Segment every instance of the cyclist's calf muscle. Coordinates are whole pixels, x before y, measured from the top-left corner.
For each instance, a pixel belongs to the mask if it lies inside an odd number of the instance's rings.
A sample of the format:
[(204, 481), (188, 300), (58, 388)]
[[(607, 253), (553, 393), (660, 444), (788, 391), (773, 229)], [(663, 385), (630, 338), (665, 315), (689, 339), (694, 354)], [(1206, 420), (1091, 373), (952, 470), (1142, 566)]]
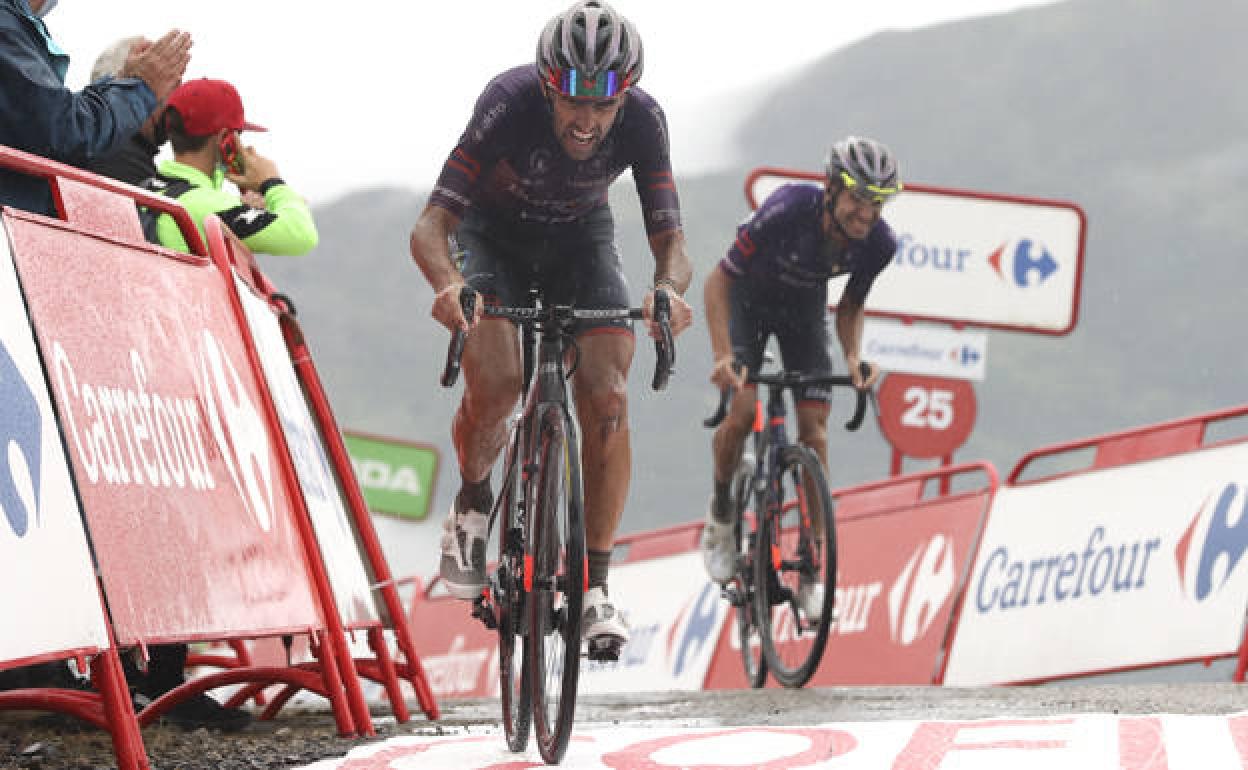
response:
[(713, 435), (712, 444), (715, 469), (715, 481), (723, 483), (729, 482), (738, 465), (747, 439), (751, 432), (754, 415), (755, 396), (753, 390), (744, 389), (735, 395), (730, 411)]

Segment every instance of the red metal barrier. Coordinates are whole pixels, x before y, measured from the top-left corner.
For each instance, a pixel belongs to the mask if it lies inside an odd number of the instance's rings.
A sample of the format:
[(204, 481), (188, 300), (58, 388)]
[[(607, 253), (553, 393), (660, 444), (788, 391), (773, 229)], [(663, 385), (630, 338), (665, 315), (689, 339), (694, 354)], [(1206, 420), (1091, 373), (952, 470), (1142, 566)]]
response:
[[(341, 630), (326, 629), (312, 584), (290, 478), (282, 470), (270, 412), (261, 417), (254, 405), (267, 403), (264, 386), (241, 344), (239, 326), (228, 310), (233, 290), (205, 256), (204, 242), (178, 202), (0, 147), (0, 163), (47, 178), (66, 221), (6, 209), (13, 249), (33, 323), (54, 389), (117, 641), (124, 646), (307, 633), (317, 637), (316, 650), (347, 655)], [(349, 701), (335, 656), (324, 655), (324, 668), (308, 687), (328, 697), (342, 735), (372, 732), (363, 700)], [(223, 683), (305, 679), (298, 670), (239, 669), (218, 677), (190, 682), (156, 701), (138, 716), (147, 724), (178, 701)], [(180, 254), (145, 243), (137, 226), (136, 199), (170, 213), (179, 222), (194, 254)]]
[[(1197, 449), (1221, 445), (1230, 441), (1206, 442), (1209, 429), (1217, 424), (1248, 416), (1248, 406), (1240, 406), (1076, 441), (1061, 443), (1034, 450), (1023, 456), (1008, 476), (1007, 484), (1014, 485), (1053, 479), (1097, 469), (1102, 469), (1169, 456)], [(1043, 471), (1024, 479), (1024, 472), (1043, 461), (1062, 461), (1073, 463), (1074, 467), (1051, 471)], [(1083, 454), (1079, 453), (1088, 449), (1092, 455), (1090, 460)]]
[(327, 450), (357, 538), (376, 590), (380, 594), (396, 643), (405, 660), (396, 666), (379, 626), (357, 624), (357, 628), (366, 628), (374, 659), (356, 661), (362, 673), (385, 687), (397, 720), (405, 723), (410, 717), (396, 678), (400, 675), (411, 684), (423, 711), (431, 719), (439, 719), (438, 706), (428, 683), (390, 571), (331, 408), (304, 337), (291, 308), (260, 269), (250, 250), (223, 227), (218, 219), (212, 218), (206, 225), (210, 250), (215, 254), (219, 249), (225, 258), (221, 268), (231, 275), (231, 265), (243, 281), (268, 303), (280, 322), (290, 358), (318, 427), (320, 440)]

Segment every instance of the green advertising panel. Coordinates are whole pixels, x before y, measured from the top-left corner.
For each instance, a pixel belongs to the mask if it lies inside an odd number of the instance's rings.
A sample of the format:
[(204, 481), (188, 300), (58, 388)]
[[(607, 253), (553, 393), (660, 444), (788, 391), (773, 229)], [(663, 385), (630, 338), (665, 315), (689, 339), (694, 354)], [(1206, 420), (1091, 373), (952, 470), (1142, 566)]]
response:
[(428, 514), (438, 467), (439, 451), (431, 446), (371, 435), (344, 432), (344, 441), (364, 497), (371, 511), (418, 520), (424, 520)]

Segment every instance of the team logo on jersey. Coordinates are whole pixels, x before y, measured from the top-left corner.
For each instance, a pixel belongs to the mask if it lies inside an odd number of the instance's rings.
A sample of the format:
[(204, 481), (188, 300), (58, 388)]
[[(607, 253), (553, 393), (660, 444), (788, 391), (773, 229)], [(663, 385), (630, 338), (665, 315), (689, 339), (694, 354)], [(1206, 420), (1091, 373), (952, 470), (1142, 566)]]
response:
[(1032, 288), (1042, 285), (1057, 272), (1059, 265), (1047, 248), (1039, 242), (1028, 238), (1022, 238), (1012, 243), (1008, 242), (1003, 244), (989, 254), (987, 261), (1002, 280), (1022, 288)]
[(274, 484), (269, 435), (265, 423), (248, 393), (237, 370), (210, 330), (203, 330), (200, 364), (204, 405), (209, 427), (238, 494), (257, 523), (267, 532), (273, 526)]
[(1196, 601), (1204, 601), (1216, 594), (1237, 574), (1243, 570), (1244, 556), (1248, 549), (1248, 485), (1228, 483), (1216, 495), (1211, 495), (1193, 518), (1177, 544), (1175, 554), (1183, 594)]
[(551, 153), (549, 149), (545, 148), (537, 148), (531, 152), (528, 162), (529, 174), (533, 176), (540, 176), (544, 175), (549, 171), (551, 163)]
[(38, 520), (42, 449), (42, 420), (38, 404), (33, 393), (4, 344), (0, 340), (0, 406), (0, 473), (0, 504), (9, 527), (20, 538), (28, 532), (32, 520)]
[(890, 635), (895, 643), (905, 646), (910, 645), (925, 635), (939, 615), (942, 608), (952, 595), (956, 578), (952, 539), (937, 533), (928, 542), (917, 547), (890, 590), (888, 596)]

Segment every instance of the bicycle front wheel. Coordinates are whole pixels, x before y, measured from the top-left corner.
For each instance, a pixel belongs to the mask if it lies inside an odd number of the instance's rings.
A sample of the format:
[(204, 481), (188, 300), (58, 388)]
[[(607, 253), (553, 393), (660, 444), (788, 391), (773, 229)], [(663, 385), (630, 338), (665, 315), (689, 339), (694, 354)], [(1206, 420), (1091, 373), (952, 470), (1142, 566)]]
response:
[(750, 503), (754, 492), (754, 461), (744, 457), (733, 478), (731, 486), (735, 511), (734, 535), (739, 556), (737, 571), (732, 581), (730, 593), (735, 617), (736, 639), (740, 650), (745, 676), (751, 688), (762, 688), (768, 673), (762, 650), (754, 596), (754, 544), (757, 533), (756, 519)]
[(770, 490), (768, 509), (757, 534), (755, 554), (755, 603), (763, 651), (768, 667), (776, 680), (786, 687), (802, 687), (816, 671), (826, 645), (834, 601), (836, 573), (836, 542), (832, 502), (821, 463), (813, 451), (801, 446), (792, 446), (780, 451), (774, 489)]
[(529, 659), (535, 731), (541, 756), (549, 764), (559, 763), (566, 750), (574, 718), (580, 658), (583, 594), (587, 577), (580, 462), (575, 433), (565, 410), (552, 407), (539, 416), (536, 450), (537, 469), (532, 478), (534, 508), (530, 530), (532, 562), (529, 602)]
[(501, 491), (498, 509), (498, 560), (494, 584), (494, 604), (497, 611), (499, 646), (499, 679), (504, 731), (509, 750), (520, 753), (527, 747), (532, 723), (531, 692), (524, 652), (527, 636), (525, 628), (523, 574), (525, 534), (523, 513), (519, 496), (519, 447), (514, 446), (508, 456), (509, 462)]

